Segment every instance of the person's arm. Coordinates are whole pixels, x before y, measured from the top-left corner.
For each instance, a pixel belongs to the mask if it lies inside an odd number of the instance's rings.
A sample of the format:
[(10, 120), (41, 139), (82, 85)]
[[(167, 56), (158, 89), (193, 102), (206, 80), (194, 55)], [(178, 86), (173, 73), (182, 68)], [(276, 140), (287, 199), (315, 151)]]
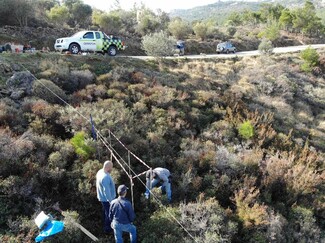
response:
[(134, 221), (136, 216), (135, 217), (135, 213), (130, 202), (127, 204), (129, 220), (132, 222)]
[(114, 184), (113, 180), (111, 176), (109, 176), (110, 180), (110, 191), (111, 197), (112, 199), (110, 200), (112, 200), (116, 198), (116, 193), (115, 182)]
[[(110, 178), (111, 177), (106, 176), (102, 181), (103, 189), (104, 194), (107, 201), (110, 202), (115, 198), (113, 195), (112, 188), (111, 183), (112, 185), (112, 182)], [(115, 192), (115, 187), (114, 190)]]

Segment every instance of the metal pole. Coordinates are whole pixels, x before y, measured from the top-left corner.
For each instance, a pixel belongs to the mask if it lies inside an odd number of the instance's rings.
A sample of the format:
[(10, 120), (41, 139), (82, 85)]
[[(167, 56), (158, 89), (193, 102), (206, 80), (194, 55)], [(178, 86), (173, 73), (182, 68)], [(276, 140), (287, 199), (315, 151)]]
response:
[(133, 180), (131, 172), (131, 167), (130, 156), (130, 152), (128, 152), (128, 156), (129, 172), (130, 184), (132, 204), (133, 210), (134, 208), (134, 199), (133, 184)]
[[(112, 148), (111, 136), (111, 132), (109, 129), (109, 139), (110, 147)], [(113, 162), (112, 159), (113, 161), (113, 150), (111, 150), (110, 161)]]
[(153, 175), (152, 168), (150, 168), (150, 175), (149, 190), (149, 202), (150, 200), (152, 187), (152, 183)]

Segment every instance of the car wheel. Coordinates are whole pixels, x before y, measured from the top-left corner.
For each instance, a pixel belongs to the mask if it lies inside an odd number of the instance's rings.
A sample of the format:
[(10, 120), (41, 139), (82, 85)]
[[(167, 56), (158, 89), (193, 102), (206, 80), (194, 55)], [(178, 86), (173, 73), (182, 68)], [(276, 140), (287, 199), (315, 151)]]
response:
[(69, 46), (69, 50), (71, 54), (78, 54), (80, 51), (80, 46), (77, 44), (72, 44)]
[(229, 50), (227, 49), (226, 53), (229, 54)]
[(117, 52), (117, 48), (114, 46), (110, 46), (108, 50), (108, 54), (111, 56), (116, 56)]

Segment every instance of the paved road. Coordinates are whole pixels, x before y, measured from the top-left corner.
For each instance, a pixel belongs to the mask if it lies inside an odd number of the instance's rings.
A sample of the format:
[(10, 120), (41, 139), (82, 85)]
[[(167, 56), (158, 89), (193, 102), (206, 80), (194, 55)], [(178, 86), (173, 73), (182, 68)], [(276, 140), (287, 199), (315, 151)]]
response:
[[(256, 51), (237, 52), (236, 54), (217, 54), (197, 55), (187, 55), (183, 56), (165, 57), (168, 59), (196, 59), (227, 58), (239, 57), (250, 56), (256, 56), (260, 55), (259, 50), (254, 50)], [(310, 46), (313, 48), (317, 49), (321, 48), (325, 48), (325, 44), (317, 44), (313, 45), (306, 45), (296, 46), (284, 47), (274, 48), (273, 52), (276, 53), (287, 53), (298, 52), (304, 50)], [(130, 56), (128, 57), (135, 58), (144, 60), (153, 59), (155, 58), (151, 56)]]

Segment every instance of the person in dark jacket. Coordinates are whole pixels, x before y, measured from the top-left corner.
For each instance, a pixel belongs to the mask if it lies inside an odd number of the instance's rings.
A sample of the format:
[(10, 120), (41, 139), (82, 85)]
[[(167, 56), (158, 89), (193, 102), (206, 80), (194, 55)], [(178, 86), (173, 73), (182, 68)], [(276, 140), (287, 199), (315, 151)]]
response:
[(123, 243), (123, 237), (122, 239), (123, 232), (130, 232), (130, 239), (131, 243), (137, 243), (137, 236), (136, 227), (132, 224), (135, 218), (135, 214), (131, 204), (125, 197), (127, 193), (128, 188), (124, 185), (120, 185), (118, 188), (118, 193), (119, 197), (111, 202), (110, 210), (109, 213), (109, 217), (112, 221), (112, 227), (114, 232), (116, 243)]

